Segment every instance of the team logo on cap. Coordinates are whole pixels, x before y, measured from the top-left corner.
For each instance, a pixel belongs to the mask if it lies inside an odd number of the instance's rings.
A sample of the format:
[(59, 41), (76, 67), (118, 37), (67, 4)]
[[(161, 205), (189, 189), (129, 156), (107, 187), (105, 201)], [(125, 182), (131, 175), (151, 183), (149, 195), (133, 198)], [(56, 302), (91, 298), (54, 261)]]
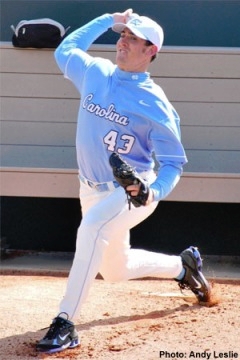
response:
[(142, 25), (140, 24), (142, 23), (141, 19), (133, 19), (132, 21), (131, 19), (131, 24), (135, 25), (136, 26)]

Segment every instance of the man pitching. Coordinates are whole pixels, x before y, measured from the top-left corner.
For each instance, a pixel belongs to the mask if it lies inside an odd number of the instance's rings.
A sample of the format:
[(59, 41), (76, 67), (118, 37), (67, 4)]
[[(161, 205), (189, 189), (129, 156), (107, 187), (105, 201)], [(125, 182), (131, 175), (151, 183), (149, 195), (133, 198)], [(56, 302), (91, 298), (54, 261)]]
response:
[[(180, 136), (180, 118), (161, 88), (153, 82), (147, 70), (161, 48), (164, 36), (162, 28), (150, 18), (136, 14), (130, 9), (122, 13), (106, 14), (99, 17), (73, 32), (63, 40), (55, 52), (56, 62), (66, 78), (70, 80), (78, 90), (81, 96), (78, 118), (76, 138), (76, 146), (80, 185), (80, 198), (82, 210), (82, 219), (77, 235), (75, 255), (69, 276), (65, 294), (60, 304), (58, 314), (54, 319), (46, 335), (37, 343), (37, 351), (51, 353), (75, 347), (80, 343), (74, 324), (79, 318), (81, 307), (98, 272), (102, 275), (105, 280), (118, 281), (148, 276), (171, 278), (177, 280), (180, 287), (191, 289), (199, 301), (209, 301), (210, 287), (202, 272), (201, 256), (196, 248), (192, 246), (176, 256), (130, 248), (130, 229), (146, 219), (155, 209), (159, 201), (167, 197), (179, 181), (183, 166), (187, 160)], [(137, 172), (144, 183), (145, 198), (142, 206), (134, 206), (134, 200), (129, 210), (128, 196), (132, 199), (142, 195), (143, 188), (140, 181), (123, 187), (115, 180), (109, 159), (114, 152)], [(120, 34), (116, 47), (116, 65), (107, 59), (91, 57), (86, 51), (96, 39), (110, 28)], [(159, 165), (158, 174), (154, 172), (155, 163), (153, 159), (153, 152)]]

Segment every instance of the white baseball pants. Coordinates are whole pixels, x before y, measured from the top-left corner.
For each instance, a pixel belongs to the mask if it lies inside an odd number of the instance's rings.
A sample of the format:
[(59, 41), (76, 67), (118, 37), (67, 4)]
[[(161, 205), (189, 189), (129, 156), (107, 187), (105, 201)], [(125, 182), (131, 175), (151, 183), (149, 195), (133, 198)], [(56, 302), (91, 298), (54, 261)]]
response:
[(155, 276), (167, 278), (174, 278), (179, 275), (182, 269), (182, 262), (180, 256), (167, 255), (143, 250), (130, 248), (130, 235), (129, 230), (147, 218), (155, 209), (158, 203), (154, 202), (148, 206), (143, 206), (136, 208), (131, 204), (131, 211), (129, 209), (125, 192), (123, 188), (119, 187), (111, 191), (100, 192), (81, 182), (80, 191), (80, 195), (82, 211), (82, 220), (77, 234), (76, 249), (72, 266), (69, 275), (65, 295), (60, 304), (60, 312), (65, 312), (69, 315), (69, 319), (74, 320), (78, 319), (81, 307), (87, 296), (91, 285), (99, 271), (104, 279), (110, 281), (118, 281), (150, 276)]

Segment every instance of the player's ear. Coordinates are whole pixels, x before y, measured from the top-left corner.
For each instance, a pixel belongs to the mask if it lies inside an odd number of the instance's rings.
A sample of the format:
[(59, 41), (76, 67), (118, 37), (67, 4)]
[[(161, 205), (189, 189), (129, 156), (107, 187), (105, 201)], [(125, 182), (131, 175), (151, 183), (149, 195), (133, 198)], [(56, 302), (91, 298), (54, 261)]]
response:
[(158, 50), (157, 46), (156, 45), (152, 45), (150, 46), (151, 50), (150, 48), (151, 52), (151, 56), (153, 56), (157, 54)]
[(147, 51), (146, 49), (147, 55), (149, 55), (151, 57), (152, 57), (157, 54), (158, 50), (156, 45), (152, 44), (153, 45), (147, 46)]

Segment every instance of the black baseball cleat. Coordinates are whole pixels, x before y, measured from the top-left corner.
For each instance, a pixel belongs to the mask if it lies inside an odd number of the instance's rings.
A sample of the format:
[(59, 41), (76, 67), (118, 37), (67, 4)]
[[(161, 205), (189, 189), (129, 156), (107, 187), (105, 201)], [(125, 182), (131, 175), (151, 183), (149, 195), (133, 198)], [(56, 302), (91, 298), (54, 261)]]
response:
[(205, 278), (202, 272), (202, 261), (200, 253), (196, 247), (191, 246), (185, 250), (180, 254), (185, 272), (183, 279), (177, 280), (180, 288), (182, 290), (186, 289), (190, 289), (196, 296), (199, 302), (208, 302), (210, 298), (211, 287), (208, 282)]
[[(36, 347), (37, 351), (47, 353), (53, 353), (57, 352), (62, 351), (68, 348), (74, 348), (78, 346), (79, 342), (78, 335), (73, 323), (69, 320), (68, 320), (68, 315), (65, 313), (60, 313), (57, 317), (53, 319), (52, 323), (50, 326), (48, 331), (44, 337), (38, 343)], [(64, 316), (67, 317), (65, 320)]]

